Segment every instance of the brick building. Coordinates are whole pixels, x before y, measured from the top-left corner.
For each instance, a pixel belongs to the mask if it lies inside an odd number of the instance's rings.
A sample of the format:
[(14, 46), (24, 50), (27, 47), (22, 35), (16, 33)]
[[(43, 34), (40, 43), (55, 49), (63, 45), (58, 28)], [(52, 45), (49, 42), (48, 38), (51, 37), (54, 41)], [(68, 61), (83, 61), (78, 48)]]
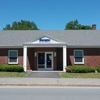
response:
[(93, 30), (59, 30), (55, 31), (51, 30), (52, 31), (34, 30), (18, 30), (4, 31), (0, 31), (0, 64), (16, 64), (21, 65), (24, 67), (24, 71), (31, 70), (60, 70), (65, 71), (65, 67), (68, 65), (84, 65), (92, 67), (95, 67), (100, 66), (100, 31), (98, 30), (96, 30), (96, 25), (93, 25)]

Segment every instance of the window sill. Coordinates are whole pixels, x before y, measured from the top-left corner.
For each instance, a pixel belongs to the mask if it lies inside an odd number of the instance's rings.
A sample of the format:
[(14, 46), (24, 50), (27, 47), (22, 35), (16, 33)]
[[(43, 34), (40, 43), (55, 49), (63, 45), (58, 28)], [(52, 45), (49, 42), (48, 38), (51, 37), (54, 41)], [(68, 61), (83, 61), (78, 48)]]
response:
[(74, 64), (84, 64), (84, 62), (74, 62)]
[(12, 62), (14, 63), (8, 62), (8, 64), (18, 64), (18, 62)]

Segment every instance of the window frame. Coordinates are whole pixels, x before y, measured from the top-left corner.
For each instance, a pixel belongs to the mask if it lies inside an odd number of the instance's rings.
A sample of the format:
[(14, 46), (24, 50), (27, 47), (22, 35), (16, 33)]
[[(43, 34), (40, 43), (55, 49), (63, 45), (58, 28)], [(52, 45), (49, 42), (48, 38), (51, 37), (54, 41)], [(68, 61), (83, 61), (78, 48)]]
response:
[[(84, 64), (84, 50), (74, 50), (74, 64)], [(82, 62), (75, 62), (75, 57), (76, 59), (75, 54), (76, 51), (81, 51), (82, 53)]]
[[(18, 64), (18, 50), (8, 50), (8, 64)], [(17, 52), (17, 56), (15, 57), (17, 57), (17, 61), (15, 62), (10, 62), (10, 52), (12, 51), (16, 51)]]

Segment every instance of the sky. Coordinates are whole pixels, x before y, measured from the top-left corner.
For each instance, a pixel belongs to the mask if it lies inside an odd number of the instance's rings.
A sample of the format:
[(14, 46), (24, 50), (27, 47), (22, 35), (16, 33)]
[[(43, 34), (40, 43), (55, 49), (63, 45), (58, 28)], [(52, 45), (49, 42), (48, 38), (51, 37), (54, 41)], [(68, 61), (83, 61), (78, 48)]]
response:
[(97, 30), (100, 30), (100, 0), (0, 0), (0, 30), (3, 30), (4, 26), (5, 28), (7, 24), (13, 25), (11, 24), (15, 21), (17, 21), (17, 22), (22, 20), (33, 21), (37, 26), (40, 30), (64, 30), (65, 28), (65, 26), (68, 22), (73, 21), (77, 19), (79, 23), (80, 24), (84, 25), (88, 25), (92, 26), (92, 24), (96, 24), (97, 26)]

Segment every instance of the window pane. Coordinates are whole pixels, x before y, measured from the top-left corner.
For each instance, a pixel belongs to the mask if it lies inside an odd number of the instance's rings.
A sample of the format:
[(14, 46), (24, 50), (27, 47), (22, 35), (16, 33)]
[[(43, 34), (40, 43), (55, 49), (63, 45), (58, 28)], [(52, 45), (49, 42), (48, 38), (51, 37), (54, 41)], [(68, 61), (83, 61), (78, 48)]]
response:
[(82, 57), (75, 57), (75, 62), (82, 62)]
[(38, 64), (44, 64), (45, 62), (45, 54), (43, 53), (38, 53)]
[(17, 55), (18, 57), (17, 52), (17, 50), (10, 50), (9, 53), (9, 62), (14, 63), (18, 62), (17, 61)]
[(17, 57), (17, 51), (10, 51), (10, 57)]
[(75, 51), (75, 57), (82, 57), (82, 51)]
[(10, 61), (8, 62), (17, 62), (17, 57), (10, 57)]

